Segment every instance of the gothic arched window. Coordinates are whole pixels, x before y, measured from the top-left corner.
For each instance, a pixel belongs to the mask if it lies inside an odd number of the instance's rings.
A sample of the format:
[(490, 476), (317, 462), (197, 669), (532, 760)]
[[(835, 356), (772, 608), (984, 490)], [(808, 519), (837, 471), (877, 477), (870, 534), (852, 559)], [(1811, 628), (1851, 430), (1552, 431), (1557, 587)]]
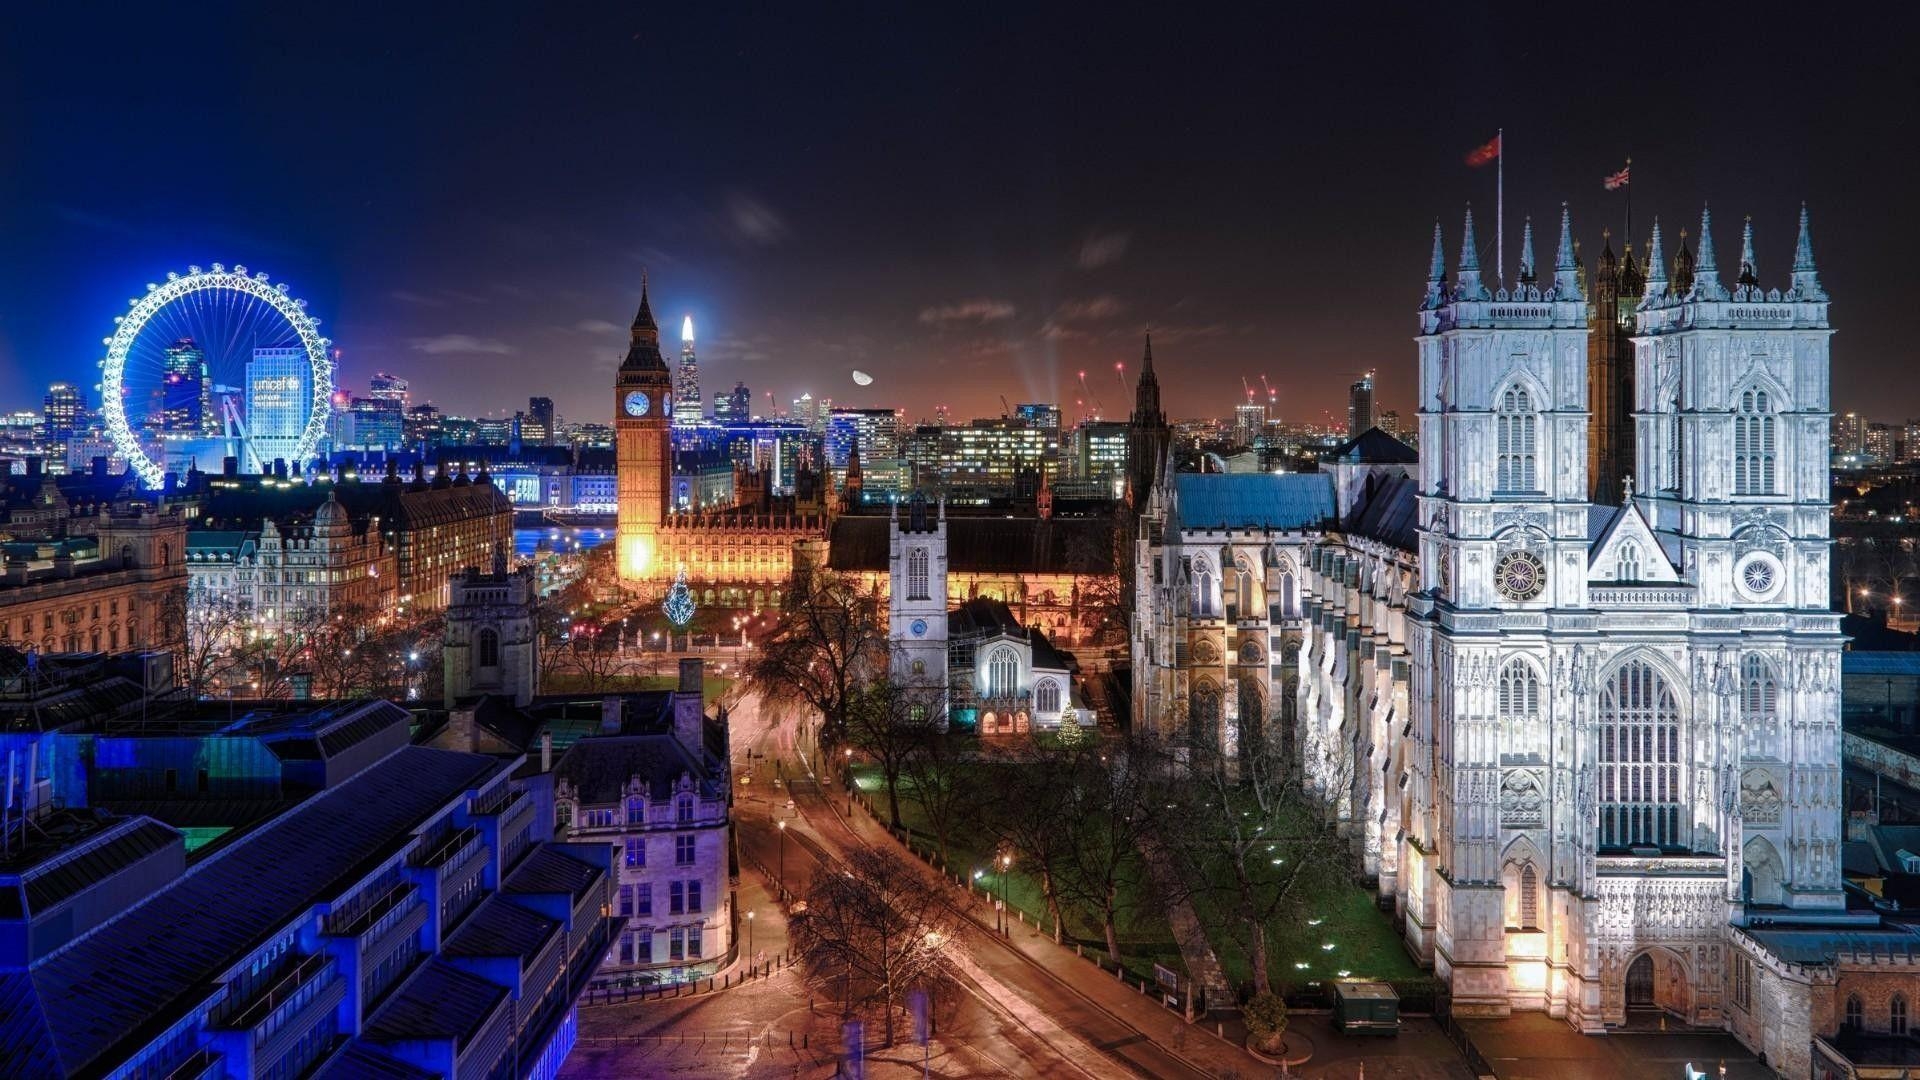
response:
[(928, 552), (925, 547), (918, 546), (911, 548), (908, 557), (907, 584), (908, 600), (929, 600), (928, 591), (929, 587)]
[(1862, 1030), (1864, 1025), (1864, 1010), (1862, 1001), (1857, 994), (1849, 994), (1845, 1004), (1845, 1028), (1855, 1031)]
[(1052, 679), (1044, 679), (1037, 685), (1035, 693), (1035, 708), (1037, 712), (1048, 713), (1061, 711), (1061, 696), (1059, 683)]
[(1635, 659), (1622, 666), (1605, 689), (1601, 705), (1599, 732), (1599, 774), (1601, 813), (1600, 846), (1614, 848), (1641, 846), (1674, 847), (1683, 846), (1680, 727), (1678, 705), (1670, 686), (1649, 663)]
[(1011, 697), (1017, 692), (1019, 667), (1017, 655), (1011, 647), (1002, 646), (991, 655), (988, 667), (988, 696), (995, 698)]
[(1770, 664), (1759, 654), (1749, 654), (1741, 662), (1741, 710), (1747, 754), (1752, 754), (1758, 750), (1771, 750), (1776, 729), (1778, 702), (1778, 684)]
[(1520, 877), (1519, 918), (1521, 928), (1536, 928), (1538, 924), (1538, 887), (1537, 874), (1533, 864), (1529, 862), (1523, 866)]
[(1538, 421), (1529, 391), (1525, 387), (1511, 386), (1501, 395), (1497, 417), (1497, 457), (1496, 490), (1502, 492), (1529, 492), (1538, 490), (1536, 451)]
[(1775, 423), (1770, 396), (1766, 390), (1752, 389), (1742, 393), (1735, 419), (1734, 458), (1734, 494), (1753, 495), (1769, 495), (1775, 492)]
[(1288, 619), (1298, 617), (1298, 608), (1295, 576), (1291, 562), (1282, 561), (1278, 577), (1279, 601), (1282, 617)]
[(1195, 559), (1193, 566), (1193, 611), (1196, 616), (1208, 617), (1214, 615), (1213, 594), (1214, 579), (1210, 562), (1203, 556)]
[(1211, 684), (1203, 682), (1197, 685), (1192, 692), (1190, 703), (1191, 724), (1196, 733), (1209, 739), (1219, 723), (1221, 712), (1221, 699), (1218, 689)]
[(481, 667), (495, 667), (500, 664), (498, 633), (490, 628), (482, 628), (476, 638), (477, 665)]
[(1523, 660), (1515, 659), (1507, 662), (1501, 671), (1498, 690), (1502, 757), (1537, 760), (1543, 758), (1540, 682), (1534, 668)]
[(1900, 1036), (1907, 1034), (1908, 1024), (1907, 1002), (1903, 994), (1895, 993), (1889, 1001), (1889, 1034)]
[(1641, 552), (1638, 544), (1627, 540), (1621, 546), (1618, 554), (1616, 580), (1627, 582), (1642, 580)]
[(1235, 595), (1238, 618), (1254, 618), (1255, 595), (1254, 590), (1254, 576), (1248, 560), (1243, 556), (1236, 559), (1235, 572)]

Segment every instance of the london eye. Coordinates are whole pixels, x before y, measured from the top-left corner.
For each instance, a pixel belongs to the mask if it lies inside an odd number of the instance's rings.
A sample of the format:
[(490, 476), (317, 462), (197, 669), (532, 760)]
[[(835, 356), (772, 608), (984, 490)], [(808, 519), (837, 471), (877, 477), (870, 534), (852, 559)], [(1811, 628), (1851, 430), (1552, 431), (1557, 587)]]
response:
[(311, 460), (325, 432), (333, 386), (329, 339), (319, 335), (319, 321), (306, 313), (306, 303), (264, 274), (215, 263), (207, 270), (192, 265), (185, 274), (169, 272), (164, 282), (147, 284), (145, 295), (133, 298), (105, 344), (100, 389), (107, 432), (115, 448), (148, 487), (161, 487), (168, 472), (183, 474), (194, 465), (215, 470), (230, 455), (247, 471), (262, 471), (281, 461), (291, 465)]

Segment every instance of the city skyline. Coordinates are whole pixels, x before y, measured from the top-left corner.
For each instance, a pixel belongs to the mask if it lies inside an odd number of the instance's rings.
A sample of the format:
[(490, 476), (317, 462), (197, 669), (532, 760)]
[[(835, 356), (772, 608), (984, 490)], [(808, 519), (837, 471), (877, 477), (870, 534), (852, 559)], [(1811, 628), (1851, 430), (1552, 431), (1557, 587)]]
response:
[[(11, 64), (26, 111), (1, 127), (23, 168), (8, 182), (4, 228), (17, 255), (0, 274), (0, 399), (28, 405), (56, 378), (84, 378), (124, 299), (169, 270), (223, 258), (265, 267), (310, 300), (343, 350), (342, 384), (394, 370), (448, 412), (487, 416), (539, 394), (572, 419), (606, 421), (599, 388), (617, 363), (643, 269), (652, 271), (661, 312), (696, 320), (703, 381), (789, 402), (805, 391), (850, 406), (997, 416), (999, 399), (1058, 402), (1070, 416), (1082, 368), (1110, 419), (1126, 411), (1114, 363), (1135, 371), (1143, 328), (1153, 325), (1172, 416), (1223, 415), (1265, 374), (1287, 422), (1338, 422), (1354, 372), (1379, 368), (1380, 408), (1410, 412), (1412, 370), (1404, 352), (1435, 216), (1455, 254), (1464, 203), (1481, 208), (1484, 255), (1493, 256), (1493, 178), (1461, 157), (1502, 129), (1507, 153), (1505, 261), (1512, 277), (1523, 217), (1549, 220), (1567, 200), (1590, 268), (1607, 227), (1620, 245), (1625, 203), (1600, 180), (1634, 158), (1636, 249), (1658, 212), (1674, 237), (1710, 201), (1719, 211), (1723, 261), (1746, 214), (1754, 216), (1762, 281), (1783, 281), (1802, 199), (1849, 307), (1849, 333), (1835, 353), (1837, 406), (1865, 405), (1859, 387), (1899, 359), (1900, 297), (1891, 287), (1917, 214), (1895, 188), (1910, 167), (1911, 142), (1872, 136), (1873, 103), (1895, 99), (1902, 84), (1873, 47), (1809, 36), (1792, 43), (1741, 41), (1685, 60), (1689, 85), (1740, 87), (1752, 71), (1826, 69), (1822, 83), (1765, 105), (1766, 123), (1732, 123), (1712, 98), (1670, 94), (1673, 59), (1625, 58), (1604, 106), (1532, 89), (1560, 77), (1586, 82), (1583, 57), (1555, 55), (1566, 32), (1470, 16), (1447, 56), (1419, 29), (1374, 48), (1371, 82), (1354, 85), (1340, 49), (1318, 50), (1287, 65), (1217, 64), (1235, 76), (1197, 74), (1236, 45), (1178, 26), (1136, 67), (1123, 18), (1070, 51), (1060, 22), (939, 32), (906, 16), (875, 26), (585, 14), (529, 50), (506, 21), (395, 20), (392, 55), (368, 51), (349, 27), (261, 14), (212, 30), (133, 20), (97, 29), (99, 93), (79, 94), (56, 48)], [(191, 170), (131, 172), (107, 164), (176, 152), (169, 107), (236, 136), (209, 141)], [(1455, 65), (1497, 70), (1467, 104), (1431, 104), (1432, 88)], [(885, 102), (816, 72), (860, 59), (897, 88)], [(1920, 391), (1896, 384), (1877, 396), (1889, 420), (1920, 411)], [(399, 83), (417, 91), (398, 116), (380, 117), (371, 90)], [(1819, 176), (1818, 166), (1864, 147), (1880, 167)], [(208, 100), (191, 85), (208, 79), (245, 82), (251, 93)], [(996, 80), (969, 59), (996, 50), (1023, 79)], [(508, 96), (478, 77), (490, 64), (524, 72)], [(1293, 22), (1287, 31), (1338, 42), (1348, 28)], [(146, 79), (160, 55), (197, 79)], [(87, 143), (62, 137), (76, 115), (103, 134)], [(151, 98), (140, 110), (120, 108), (129, 79)], [(308, 179), (282, 167), (300, 154), (320, 161)], [(24, 28), (15, 40), (59, 38), (53, 24)]]

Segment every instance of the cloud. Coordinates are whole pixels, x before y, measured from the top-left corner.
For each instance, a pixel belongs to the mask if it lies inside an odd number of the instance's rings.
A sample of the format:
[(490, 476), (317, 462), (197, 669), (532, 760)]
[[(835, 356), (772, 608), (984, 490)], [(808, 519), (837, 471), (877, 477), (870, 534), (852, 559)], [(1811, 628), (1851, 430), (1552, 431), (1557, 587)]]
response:
[(789, 229), (784, 219), (768, 205), (758, 199), (744, 193), (737, 192), (728, 196), (727, 207), (728, 216), (735, 237), (744, 242), (759, 246), (775, 246), (787, 237)]
[(1113, 318), (1121, 314), (1125, 309), (1124, 303), (1114, 296), (1104, 294), (1086, 299), (1069, 301), (1060, 304), (1054, 317), (1061, 322), (1099, 321)]
[(982, 297), (977, 297), (943, 305), (928, 307), (921, 310), (917, 318), (923, 325), (942, 326), (959, 323), (983, 323), (1001, 321), (1013, 317), (1017, 309), (1008, 301)]
[(433, 337), (412, 339), (410, 345), (413, 350), (431, 355), (464, 354), (484, 354), (507, 355), (515, 351), (513, 347), (497, 339), (475, 337), (470, 334), (441, 334)]
[(613, 334), (621, 332), (621, 328), (615, 324), (606, 320), (598, 319), (583, 319), (574, 325), (575, 330), (583, 333), (598, 334)]
[(1081, 269), (1090, 270), (1114, 264), (1123, 259), (1128, 249), (1131, 238), (1129, 233), (1114, 231), (1097, 231), (1087, 235), (1080, 248), (1076, 262)]

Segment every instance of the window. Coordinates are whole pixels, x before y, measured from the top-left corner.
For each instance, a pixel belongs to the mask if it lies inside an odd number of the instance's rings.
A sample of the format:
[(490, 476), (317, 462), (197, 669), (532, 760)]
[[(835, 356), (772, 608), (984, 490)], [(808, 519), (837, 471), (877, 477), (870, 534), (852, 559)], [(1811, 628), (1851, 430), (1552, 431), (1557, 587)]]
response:
[(1255, 595), (1254, 590), (1254, 577), (1248, 560), (1243, 557), (1236, 559), (1235, 600), (1239, 618), (1254, 618)]
[(703, 910), (702, 897), (702, 882), (698, 880), (690, 880), (686, 883), (686, 904), (688, 913), (698, 913)]
[(1220, 695), (1218, 690), (1210, 684), (1202, 683), (1192, 691), (1190, 706), (1192, 724), (1196, 733), (1202, 735), (1207, 735), (1218, 726), (1220, 718)]
[(683, 915), (685, 911), (685, 900), (684, 883), (679, 880), (669, 881), (669, 915)]
[(1895, 993), (1892, 997), (1889, 1004), (1889, 1034), (1900, 1036), (1907, 1034), (1908, 1026), (1908, 1018), (1907, 1003), (1903, 994)]
[(1743, 1010), (1750, 1010), (1752, 970), (1751, 958), (1743, 952), (1734, 951), (1732, 967), (1732, 995), (1734, 1003)]
[(1040, 712), (1059, 712), (1061, 703), (1060, 685), (1052, 679), (1045, 679), (1038, 684), (1035, 694), (1036, 710)]
[(642, 916), (651, 916), (653, 912), (651, 883), (640, 883), (633, 886), (635, 899), (636, 914)]
[(634, 886), (630, 884), (624, 884), (619, 887), (619, 900), (618, 913), (622, 916), (632, 916), (634, 912), (634, 899), (633, 892)]
[(572, 801), (562, 800), (556, 803), (556, 817), (557, 825), (563, 828), (570, 827), (573, 821), (574, 807)]
[(1734, 489), (1736, 494), (1769, 495), (1775, 491), (1775, 419), (1772, 413), (1770, 397), (1766, 390), (1752, 389), (1742, 393), (1735, 416), (1734, 447)]
[(695, 860), (695, 837), (690, 834), (675, 835), (675, 864), (681, 866), (692, 865)]
[(644, 824), (646, 808), (644, 799), (637, 796), (627, 798), (626, 805), (626, 822), (631, 825)]
[(492, 628), (483, 628), (478, 634), (476, 640), (479, 667), (497, 667), (499, 663), (499, 636)]
[(1679, 400), (1677, 394), (1671, 404), (1671, 419), (1669, 427), (1668, 466), (1668, 489), (1678, 491), (1682, 488), (1681, 480), (1684, 464), (1684, 429)]
[(1601, 846), (1618, 848), (1638, 846), (1677, 847), (1684, 845), (1681, 817), (1680, 740), (1678, 705), (1670, 688), (1650, 664), (1636, 660), (1623, 665), (1605, 689), (1601, 703), (1599, 769), (1601, 813)]
[(1845, 1029), (1857, 1031), (1863, 1029), (1863, 1018), (1864, 1014), (1863, 1003), (1857, 994), (1850, 994), (1845, 1002), (1844, 1021)]
[(1748, 753), (1757, 756), (1757, 752), (1773, 756), (1777, 729), (1778, 686), (1769, 663), (1759, 654), (1748, 654), (1741, 662), (1741, 713)]
[(619, 952), (619, 962), (624, 965), (629, 965), (635, 963), (635, 947), (634, 934), (630, 931), (621, 934)]
[(689, 796), (680, 796), (676, 804), (676, 821), (680, 824), (688, 824), (694, 820), (694, 799)]
[(1642, 581), (1641, 556), (1638, 544), (1627, 540), (1621, 546), (1618, 556), (1616, 579), (1623, 582)]
[(701, 957), (703, 945), (703, 928), (697, 925), (686, 928), (686, 951), (687, 958), (696, 960)]
[(1283, 559), (1279, 575), (1279, 604), (1281, 617), (1287, 619), (1299, 617), (1295, 574), (1291, 563)]
[(1193, 569), (1193, 613), (1198, 616), (1209, 617), (1215, 614), (1213, 598), (1214, 580), (1210, 564), (1204, 557), (1194, 560)]
[(1003, 646), (992, 653), (988, 668), (988, 696), (992, 698), (1011, 697), (1017, 693), (1019, 666), (1018, 657), (1011, 647)]
[(1260, 647), (1257, 641), (1250, 639), (1242, 643), (1239, 652), (1240, 661), (1243, 665), (1256, 666), (1261, 665), (1262, 657)]
[(910, 550), (908, 557), (907, 582), (907, 600), (924, 600), (929, 599), (928, 549), (916, 546)]
[(669, 931), (669, 961), (682, 961), (685, 956), (685, 929), (675, 927)]
[(1538, 927), (1538, 890), (1537, 873), (1531, 862), (1523, 866), (1520, 878), (1520, 906), (1519, 915), (1521, 927), (1530, 929)]
[(1537, 490), (1536, 447), (1537, 420), (1529, 391), (1525, 387), (1512, 386), (1501, 395), (1496, 422), (1496, 490), (1502, 492), (1528, 492)]
[(636, 868), (642, 868), (646, 866), (645, 853), (645, 837), (627, 836), (624, 840), (624, 862), (627, 867)]
[(1545, 726), (1541, 719), (1540, 682), (1534, 668), (1523, 660), (1515, 659), (1507, 662), (1501, 670), (1498, 692), (1498, 703), (1500, 722), (1500, 753), (1503, 759), (1544, 760), (1543, 734)]

